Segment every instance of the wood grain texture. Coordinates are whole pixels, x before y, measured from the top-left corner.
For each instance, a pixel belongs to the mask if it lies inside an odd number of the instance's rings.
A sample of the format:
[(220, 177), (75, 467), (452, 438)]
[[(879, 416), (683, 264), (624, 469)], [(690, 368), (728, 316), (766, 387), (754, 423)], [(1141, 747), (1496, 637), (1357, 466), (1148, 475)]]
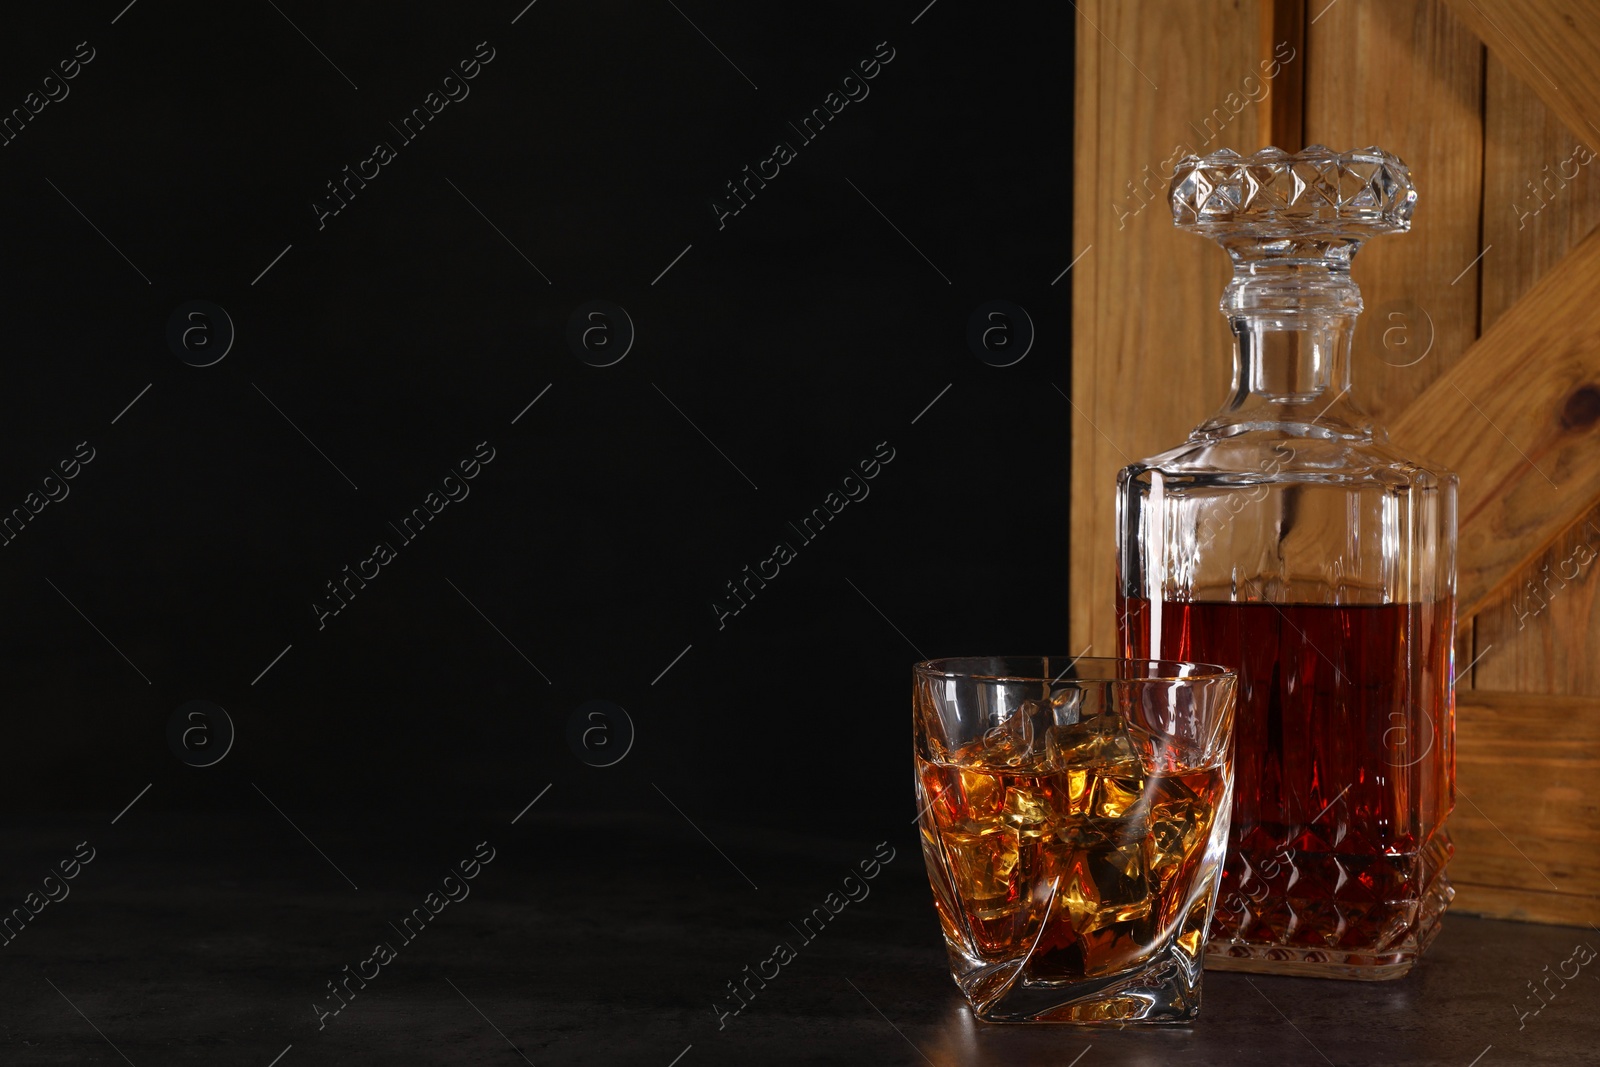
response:
[(1391, 435), (1404, 450), (1442, 462), (1461, 476), (1458, 602), (1462, 617), (1474, 615), (1500, 585), (1505, 584), (1600, 495), (1600, 266), (1600, 232), (1580, 244), (1495, 323), (1450, 370), (1414, 401), (1391, 427)]
[(1595, 653), (1595, 637), (1600, 634), (1600, 538), (1600, 508), (1591, 508), (1578, 522), (1563, 532), (1490, 601), (1477, 617), (1475, 684), (1482, 688), (1593, 697), (1600, 696), (1600, 656)]
[(1524, 922), (1557, 925), (1600, 925), (1600, 904), (1593, 899), (1544, 890), (1457, 882), (1457, 894), (1451, 912)]
[(1455, 14), (1475, 33), (1506, 67), (1536, 92), (1554, 114), (1591, 147), (1600, 150), (1600, 6), (1589, 0), (1448, 0)]
[(1305, 146), (1304, 128), (1305, 124), (1307, 0), (1274, 0), (1270, 15), (1261, 21), (1261, 55), (1271, 55), (1282, 45), (1287, 45), (1294, 57), (1284, 61), (1281, 71), (1273, 82), (1264, 141), (1287, 151), (1297, 151)]
[[(1484, 241), (1492, 250), (1482, 259), (1482, 322), (1487, 329), (1600, 223), (1600, 161), (1577, 163), (1588, 155), (1586, 147), (1528, 86), (1490, 53), (1485, 94)], [(1463, 663), (1478, 659), (1470, 684), (1490, 689), (1600, 696), (1600, 661), (1592, 635), (1600, 635), (1600, 583), (1591, 582), (1593, 567), (1577, 565), (1587, 555), (1579, 547), (1600, 524), (1600, 508), (1594, 508), (1545, 550), (1484, 607), (1475, 620), (1475, 646)]]
[(1176, 444), (1223, 400), (1230, 380), (1231, 340), (1217, 305), (1230, 273), (1227, 258), (1214, 244), (1174, 230), (1165, 194), (1173, 165), (1185, 152), (1206, 153), (1225, 147), (1250, 152), (1266, 143), (1276, 76), (1287, 73), (1261, 43), (1271, 39), (1272, 0), (1198, 3), (1164, 0), (1135, 4), (1088, 0), (1079, 4), (1076, 119), (1075, 232), (1073, 294), (1071, 610), (1071, 642), (1074, 653), (1114, 654), (1115, 480), (1119, 467)]
[(1458, 695), (1457, 774), (1459, 800), (1448, 825), (1457, 850), (1450, 868), (1460, 909), (1499, 917), (1574, 923), (1600, 922), (1600, 720), (1600, 700), (1475, 690)]
[(1600, 223), (1600, 160), (1578, 161), (1587, 157), (1586, 145), (1540, 99), (1538, 95), (1491, 53), (1487, 64), (1484, 106), (1484, 178), (1482, 223), (1484, 244), (1492, 249), (1481, 260), (1482, 326), (1487, 329)]
[(1352, 268), (1367, 306), (1359, 320), (1353, 347), (1353, 399), (1385, 426), (1459, 358), (1477, 337), (1477, 267), (1468, 268), (1480, 251), (1478, 219), (1481, 199), (1483, 50), (1475, 35), (1439, 0), (1399, 4), (1386, 0), (1342, 0), (1324, 11), (1308, 29), (1305, 133), (1307, 141), (1340, 150), (1377, 145), (1403, 158), (1410, 168), (1419, 193), (1413, 227), (1409, 234), (1380, 237), (1361, 249)]

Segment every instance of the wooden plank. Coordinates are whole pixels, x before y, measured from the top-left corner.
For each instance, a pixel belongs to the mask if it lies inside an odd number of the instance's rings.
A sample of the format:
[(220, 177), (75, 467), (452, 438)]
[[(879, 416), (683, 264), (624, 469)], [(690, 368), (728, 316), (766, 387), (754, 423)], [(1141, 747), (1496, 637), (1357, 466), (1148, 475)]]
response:
[[(1527, 85), (1490, 54), (1486, 72), (1483, 243), (1492, 250), (1482, 260), (1482, 318), (1486, 329), (1600, 222), (1600, 180), (1595, 162), (1581, 163), (1588, 151)], [(1478, 660), (1471, 684), (1491, 689), (1600, 696), (1600, 658), (1580, 635), (1600, 633), (1600, 597), (1580, 546), (1600, 524), (1600, 508), (1596, 508), (1538, 555), (1476, 616), (1474, 648), (1460, 664)]]
[(1278, 56), (1261, 53), (1261, 41), (1271, 39), (1272, 0), (1122, 3), (1111, 0), (1083, 0), (1078, 4), (1074, 256), (1082, 256), (1073, 270), (1073, 428), (1070, 626), (1072, 650), (1114, 655), (1115, 479), (1118, 468), (1176, 444), (1223, 400), (1230, 380), (1231, 342), (1217, 303), (1229, 276), (1228, 260), (1214, 245), (1173, 229), (1165, 192), (1173, 166), (1185, 152), (1208, 153), (1225, 146), (1248, 152), (1260, 147), (1268, 133), (1272, 95), (1286, 59), (1300, 53), (1287, 41)]
[(1358, 253), (1352, 270), (1366, 301), (1353, 344), (1353, 399), (1385, 426), (1458, 359), (1478, 336), (1476, 267), (1457, 277), (1479, 254), (1478, 216), (1481, 198), (1483, 50), (1475, 35), (1439, 0), (1401, 4), (1386, 0), (1345, 0), (1323, 9), (1307, 33), (1306, 141), (1344, 150), (1375, 144), (1401, 157), (1409, 165), (1419, 192), (1412, 232), (1373, 240)]
[(1457, 880), (1453, 883), (1458, 891), (1451, 912), (1518, 921), (1558, 925), (1600, 925), (1600, 904), (1594, 899), (1531, 889), (1476, 884)]
[(1484, 105), (1485, 145), (1482, 225), (1484, 245), (1490, 248), (1481, 262), (1482, 326), (1487, 329), (1600, 223), (1600, 166), (1580, 139), (1542, 102), (1532, 88), (1491, 54), (1487, 66)]
[(1573, 133), (1585, 139), (1590, 148), (1600, 150), (1600, 5), (1584, 0), (1448, 0), (1455, 13), (1515, 75), (1528, 84)]
[(1450, 869), (1461, 909), (1503, 917), (1574, 923), (1600, 922), (1600, 800), (1592, 786), (1600, 767), (1600, 698), (1556, 697), (1479, 690), (1457, 694), (1457, 806), (1448, 824), (1457, 852)]
[(1296, 151), (1304, 147), (1306, 80), (1306, 0), (1274, 0), (1270, 15), (1262, 20), (1260, 47), (1262, 55), (1290, 55), (1272, 84), (1266, 128), (1263, 132), (1263, 141), (1288, 151)]
[(1392, 437), (1405, 451), (1441, 462), (1461, 475), (1458, 593), (1462, 617), (1474, 615), (1497, 587), (1507, 582), (1600, 495), (1600, 259), (1600, 234), (1591, 234), (1496, 322), (1450, 370), (1419, 396), (1391, 426)]

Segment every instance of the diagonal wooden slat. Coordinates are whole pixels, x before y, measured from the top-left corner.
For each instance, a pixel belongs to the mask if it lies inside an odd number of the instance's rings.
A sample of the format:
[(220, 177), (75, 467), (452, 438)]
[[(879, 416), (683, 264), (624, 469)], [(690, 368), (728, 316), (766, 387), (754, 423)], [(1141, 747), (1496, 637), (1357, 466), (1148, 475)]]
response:
[(1475, 613), (1494, 589), (1508, 580), (1600, 496), (1600, 233), (1591, 234), (1505, 314), (1448, 371), (1414, 401), (1391, 427), (1391, 436), (1403, 448), (1449, 466), (1461, 476), (1458, 605), (1463, 619)]
[(1600, 149), (1600, 5), (1590, 0), (1447, 0), (1458, 17), (1471, 28), (1500, 61), (1527, 83), (1556, 115), (1593, 148)]
[(1476, 616), (1475, 648), (1459, 664), (1475, 663), (1470, 680), (1459, 683), (1490, 689), (1538, 693), (1600, 696), (1600, 658), (1595, 651), (1595, 637), (1600, 633), (1600, 508), (1596, 506), (1570, 526), (1494, 595)]

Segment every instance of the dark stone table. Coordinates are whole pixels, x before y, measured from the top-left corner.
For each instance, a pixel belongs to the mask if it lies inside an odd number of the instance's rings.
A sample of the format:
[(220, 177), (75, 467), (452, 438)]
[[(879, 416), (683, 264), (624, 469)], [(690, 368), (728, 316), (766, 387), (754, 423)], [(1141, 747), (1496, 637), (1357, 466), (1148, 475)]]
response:
[[(1426, 960), (1402, 981), (1370, 984), (1210, 973), (1202, 1016), (1193, 1027), (1116, 1031), (975, 1024), (951, 981), (911, 826), (839, 841), (701, 822), (708, 837), (669, 811), (631, 817), (570, 814), (547, 801), (511, 823), (513, 812), (455, 818), (293, 812), (295, 824), (266, 805), (202, 817), (135, 809), (113, 826), (103, 814), (12, 821), (0, 854), (0, 904), (8, 913), (36, 889), (57, 894), (0, 948), (0, 1065), (28, 1065), (497, 1064), (695, 1066), (709, 1064), (1110, 1065), (1571, 1065), (1600, 1063), (1600, 959), (1570, 981), (1550, 980), (1581, 942), (1600, 947), (1596, 931), (1488, 921), (1452, 913)], [(795, 954), (737, 1015), (726, 985), (767, 960), (781, 941)], [(823, 926), (797, 927), (831, 892), (855, 895)], [(69, 883), (45, 879), (80, 843), (95, 851)], [(845, 880), (886, 839), (893, 856), (870, 882)], [(1536, 1007), (1529, 983), (1544, 982), (1548, 1004)], [(445, 882), (462, 860), (477, 877)], [(381, 940), (394, 951), (385, 963), (372, 952)]]

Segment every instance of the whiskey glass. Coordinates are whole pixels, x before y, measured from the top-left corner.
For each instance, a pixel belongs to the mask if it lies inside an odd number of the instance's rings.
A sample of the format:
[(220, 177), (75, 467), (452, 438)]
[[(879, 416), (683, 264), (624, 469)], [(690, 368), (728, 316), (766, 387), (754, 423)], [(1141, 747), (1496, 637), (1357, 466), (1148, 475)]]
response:
[(1057, 657), (973, 657), (930, 660), (914, 667), (913, 709), (917, 799), (923, 852), (954, 978), (978, 1019), (990, 1022), (1049, 1021), (1113, 1026), (1191, 1021), (1199, 1012), (1205, 938), (1222, 870), (1231, 806), (1235, 675), (1223, 667), (1179, 662)]

